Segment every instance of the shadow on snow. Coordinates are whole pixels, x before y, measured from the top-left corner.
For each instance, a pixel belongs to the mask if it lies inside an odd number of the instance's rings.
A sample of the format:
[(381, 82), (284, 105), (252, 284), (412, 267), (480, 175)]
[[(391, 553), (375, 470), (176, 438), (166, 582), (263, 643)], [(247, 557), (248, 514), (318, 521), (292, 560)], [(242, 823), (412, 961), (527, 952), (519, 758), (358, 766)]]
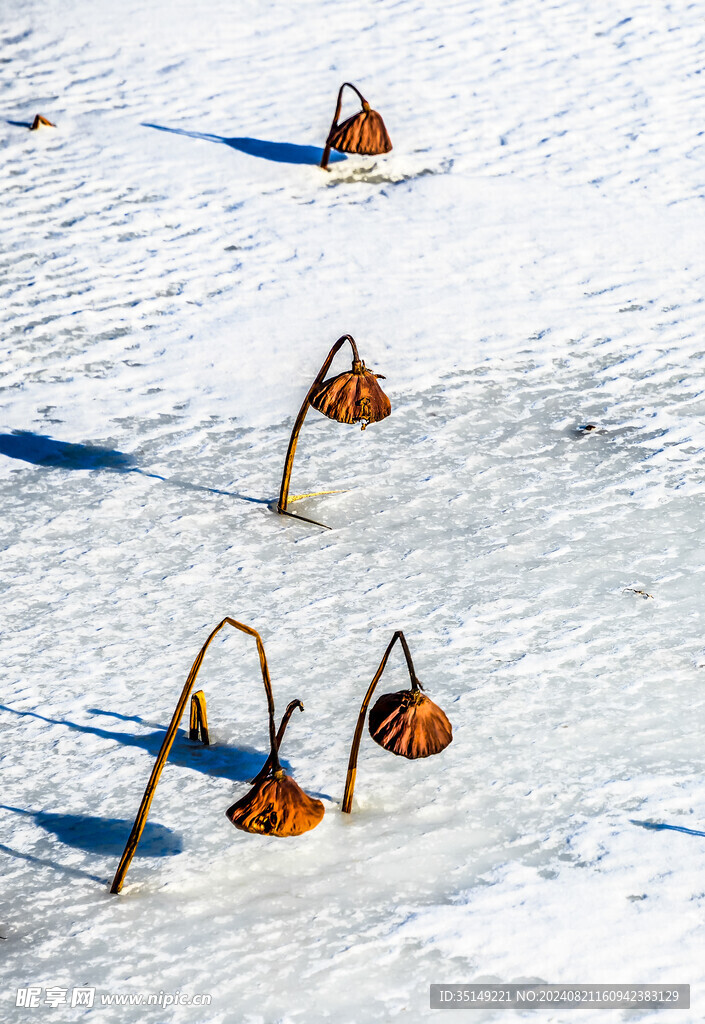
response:
[[(167, 763), (201, 772), (207, 775), (237, 782), (248, 782), (260, 771), (269, 753), (249, 748), (242, 748), (213, 744), (207, 747), (200, 743), (189, 740), (180, 728), (172, 746)], [(98, 709), (90, 709), (92, 714), (108, 716), (144, 725), (155, 730), (146, 734), (137, 734), (101, 728), (97, 726), (83, 725), (66, 720), (47, 717), (33, 711), (20, 711), (5, 705), (0, 705), (0, 710), (7, 711), (20, 717), (32, 717), (51, 724), (64, 726), (78, 732), (141, 749), (156, 759), (166, 732), (166, 726), (156, 726), (136, 716), (122, 716)], [(290, 766), (286, 758), (280, 758), (283, 769), (289, 770)]]
[(630, 819), (630, 823), (643, 828), (653, 830), (670, 830), (701, 837), (705, 836), (705, 832), (691, 829), (681, 826), (670, 825), (665, 823), (660, 823)]
[[(244, 137), (225, 137), (217, 135), (167, 127), (149, 123), (142, 123), (142, 126), (191, 138), (223, 144), (238, 151), (254, 157), (281, 163), (304, 165), (319, 165), (324, 151), (320, 147), (290, 143), (274, 142)], [(337, 162), (347, 159), (343, 154), (331, 152), (329, 162)]]
[[(0, 809), (33, 818), (38, 826), (54, 835), (60, 842), (91, 853), (114, 856), (121, 856), (133, 824), (132, 819), (110, 819), (97, 816), (39, 811), (34, 812), (0, 803)], [(158, 823), (147, 821), (136, 855), (144, 857), (165, 857), (178, 855), (183, 849), (181, 837), (165, 826)]]
[(186, 489), (233, 497), (243, 501), (268, 505), (268, 499), (252, 497), (235, 492), (230, 492), (152, 473), (140, 468), (133, 455), (87, 443), (74, 443), (57, 440), (45, 435), (39, 435), (24, 431), (17, 431), (7, 434), (0, 434), (0, 454), (38, 466), (68, 470), (106, 470), (122, 473), (135, 473)]
[(25, 861), (38, 867), (49, 867), (62, 873), (74, 878), (85, 878), (103, 885), (108, 885), (109, 879), (105, 877), (100, 877), (83, 870), (58, 863), (49, 859), (41, 858), (14, 849), (4, 844), (0, 843), (0, 852), (17, 859)]

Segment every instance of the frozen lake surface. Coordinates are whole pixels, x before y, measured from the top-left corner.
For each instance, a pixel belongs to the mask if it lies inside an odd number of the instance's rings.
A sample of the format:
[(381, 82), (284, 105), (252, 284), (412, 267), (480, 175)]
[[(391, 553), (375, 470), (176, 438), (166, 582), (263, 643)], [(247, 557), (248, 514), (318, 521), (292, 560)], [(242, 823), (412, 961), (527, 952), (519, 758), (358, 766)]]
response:
[[(703, 7), (641, 3), (389, 3), (127, 3), (6, 0), (0, 20), (3, 90), (0, 280), (3, 653), (1, 1019), (214, 1024), (427, 1021), (431, 982), (691, 983), (691, 1020), (705, 1020), (705, 790), (702, 779), (705, 654), (703, 605), (705, 461)], [(198, 648), (226, 614), (258, 628), (267, 649), (278, 712), (298, 696), (307, 710), (292, 720), (281, 753), (301, 787), (323, 800), (327, 813), (318, 829), (290, 842), (235, 832), (223, 813), (246, 789), (267, 754), (266, 708), (254, 643), (225, 631), (209, 651), (198, 681), (207, 693), (213, 747), (177, 739), (121, 897), (107, 891), (174, 705)], [(395, 628), (405, 630), (421, 681), (454, 725), (454, 742), (438, 757), (407, 763), (363, 739), (353, 815), (338, 811), (358, 705)], [(310, 413), (300, 439), (291, 491), (346, 490), (294, 508), (333, 527), (329, 533), (272, 514), (294, 415), (332, 342), (349, 331), (370, 368), (385, 375), (393, 415), (363, 432)], [(385, 158), (336, 158), (327, 174), (317, 167), (340, 83), (351, 79), (383, 115), (395, 149)], [(95, 987), (95, 1008), (16, 1008), (17, 987)], [(210, 1007), (98, 1006), (101, 994), (210, 993)], [(395, 651), (380, 690), (406, 686), (402, 655)], [(655, 1019), (646, 1011), (601, 1011), (601, 1022)], [(549, 1011), (545, 1024), (574, 1022), (573, 1012)], [(36, 112), (58, 126), (26, 131)], [(475, 1012), (473, 1022), (505, 1020), (501, 1012)]]

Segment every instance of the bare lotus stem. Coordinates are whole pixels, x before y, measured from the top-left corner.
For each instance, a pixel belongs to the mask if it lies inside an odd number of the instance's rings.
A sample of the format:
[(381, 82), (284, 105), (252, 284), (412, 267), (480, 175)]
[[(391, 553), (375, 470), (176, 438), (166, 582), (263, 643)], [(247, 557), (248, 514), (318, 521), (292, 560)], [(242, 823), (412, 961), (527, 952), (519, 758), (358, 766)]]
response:
[[(294, 458), (300, 432), (309, 409), (310, 399), (321, 384), (335, 356), (347, 339), (353, 348), (353, 359), (358, 360), (359, 358), (354, 340), (350, 335), (343, 335), (334, 344), (320, 369), (303, 402), (295, 421), (290, 438), (286, 456), (277, 509), (279, 513), (302, 519), (306, 518), (287, 511), (289, 490)], [(331, 529), (323, 524), (315, 523), (327, 529)], [(315, 522), (307, 519), (308, 522)]]
[(351, 813), (358, 755), (361, 739), (369, 704), (377, 684), (383, 673), (395, 642), (400, 641), (404, 652), (411, 681), (413, 693), (423, 688), (416, 676), (410, 651), (406, 640), (402, 631), (396, 631), (393, 636), (385, 652), (381, 662), (363, 699), (353, 739), (349, 761), (345, 788), (341, 810), (346, 813)]
[[(361, 424), (363, 431), (369, 422), (375, 422), (391, 414), (391, 404), (377, 382), (379, 375), (371, 372), (360, 359), (356, 344), (351, 335), (347, 334), (340, 337), (333, 345), (304, 399), (293, 426), (287, 451), (277, 507), (277, 512), (329, 529), (324, 524), (288, 511), (289, 497), (289, 490), (294, 458), (300, 432), (310, 405), (325, 415), (340, 422)], [(352, 370), (325, 381), (325, 376), (336, 354), (347, 340), (351, 345), (353, 357)]]
[(190, 671), (168, 728), (151, 774), (138, 811), (110, 889), (110, 893), (120, 893), (124, 879), (141, 837), (159, 779), (178, 731), (179, 725), (188, 701), (206, 652), (213, 639), (225, 625), (230, 625), (255, 638), (258, 651), (263, 683), (267, 697), (269, 718), (270, 750), (269, 761), (274, 772), (280, 770), (275, 731), (273, 695), (265, 651), (261, 638), (256, 630), (227, 616), (213, 630), (199, 652)]
[[(286, 709), (281, 721), (276, 737), (277, 750), (279, 750), (287, 727), (294, 710), (298, 708), (302, 713), (304, 710), (304, 704), (298, 699), (290, 702)], [(250, 784), (254, 786), (263, 780), (269, 773), (271, 769), (271, 755), (269, 755), (260, 771)]]
[(328, 135), (320, 165), (322, 169), (327, 169), (331, 148), (331, 139), (338, 125), (338, 121), (341, 111), (343, 90), (347, 86), (356, 92), (364, 109), (369, 109), (369, 105), (357, 88), (351, 83), (343, 83), (339, 90), (335, 112)]
[(411, 680), (411, 689), (382, 694), (369, 712), (368, 721), (371, 738), (390, 753), (410, 759), (424, 758), (442, 751), (452, 742), (452, 727), (445, 714), (424, 692), (416, 676), (408, 646), (402, 632), (397, 630), (388, 646), (377, 672), (372, 681), (362, 704), (352, 744), (342, 808), (348, 814), (351, 810), (358, 753), (367, 709), (375, 688), (384, 670), (393, 645), (398, 638), (403, 647)]
[(193, 694), (191, 698), (189, 730), (189, 739), (196, 742), (200, 741), (206, 746), (210, 745), (208, 729), (206, 703), (204, 691), (200, 690)]

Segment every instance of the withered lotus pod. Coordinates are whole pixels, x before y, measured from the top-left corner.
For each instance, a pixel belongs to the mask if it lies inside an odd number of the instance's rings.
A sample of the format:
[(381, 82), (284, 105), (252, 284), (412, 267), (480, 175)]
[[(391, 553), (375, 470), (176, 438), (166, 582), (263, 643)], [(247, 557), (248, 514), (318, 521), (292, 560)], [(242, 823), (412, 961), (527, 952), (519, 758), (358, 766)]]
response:
[[(326, 169), (331, 148), (341, 152), (367, 155), (378, 155), (391, 151), (392, 145), (381, 115), (372, 108), (355, 86), (350, 83), (343, 83), (339, 91), (335, 114), (329, 131), (320, 167)], [(356, 92), (362, 104), (362, 110), (338, 124), (341, 109), (343, 89), (347, 86)]]
[[(350, 335), (343, 335), (334, 344), (305, 397), (294, 424), (288, 447), (277, 506), (279, 513), (328, 529), (326, 525), (288, 511), (288, 502), (315, 495), (307, 494), (289, 498), (289, 489), (294, 458), (299, 435), (309, 408), (312, 406), (325, 415), (340, 422), (351, 423), (360, 422), (363, 431), (368, 424), (382, 419), (391, 414), (391, 403), (376, 381), (383, 376), (369, 371), (360, 359), (355, 341)], [(350, 343), (353, 355), (352, 370), (338, 375), (328, 380), (324, 380), (336, 353), (346, 341)], [(333, 492), (313, 492), (317, 494), (337, 493)]]
[(391, 403), (377, 382), (377, 378), (384, 379), (383, 375), (375, 374), (365, 368), (365, 363), (354, 359), (351, 371), (342, 373), (321, 384), (319, 388), (310, 398), (310, 404), (317, 410), (330, 418), (343, 423), (360, 423), (363, 431), (369, 423), (378, 421), (391, 414)]
[[(110, 889), (111, 893), (119, 893), (143, 832), (153, 797), (163, 769), (178, 731), (181, 720), (209, 645), (224, 626), (229, 625), (253, 637), (256, 641), (262, 678), (268, 705), (270, 753), (248, 796), (229, 810), (234, 812), (248, 801), (255, 807), (255, 794), (258, 795), (257, 811), (253, 813), (253, 820), (260, 816), (261, 824), (259, 829), (249, 828), (250, 831), (267, 831), (262, 815), (269, 812), (271, 826), (268, 831), (272, 834), (285, 835), (297, 835), (314, 827), (323, 815), (323, 804), (306, 796), (292, 780), (285, 777), (278, 758), (278, 747), (294, 708), (304, 709), (299, 700), (290, 703), (284, 715), (278, 733), (275, 732), (273, 693), (265, 651), (260, 635), (256, 630), (227, 616), (212, 631), (201, 648), (192, 666), (163, 741)], [(203, 737), (203, 727), (207, 728), (205, 698), (200, 690), (192, 724), (192, 738)]]
[(325, 815), (322, 801), (308, 796), (292, 778), (279, 769), (273, 775), (256, 784), (247, 795), (227, 809), (226, 815), (236, 828), (252, 833), (282, 837), (298, 836), (315, 828)]
[(392, 753), (411, 759), (422, 758), (438, 753), (447, 747), (452, 740), (452, 727), (444, 712), (419, 689), (383, 694), (369, 712), (368, 727), (373, 740)]
[(452, 727), (443, 711), (424, 694), (416, 676), (408, 644), (402, 632), (397, 630), (393, 636), (363, 700), (360, 710), (351, 748), (345, 788), (341, 810), (346, 813), (351, 813), (359, 748), (368, 707), (377, 684), (382, 675), (395, 642), (399, 640), (403, 649), (411, 682), (411, 689), (385, 694), (376, 702), (369, 715), (369, 731), (375, 741), (392, 753), (412, 759), (427, 757), (440, 752), (452, 742)]
[(35, 131), (38, 130), (41, 125), (47, 126), (56, 127), (56, 125), (45, 117), (43, 115), (37, 114), (34, 118), (29, 130)]
[(332, 130), (328, 140), (331, 148), (341, 152), (369, 155), (382, 154), (391, 151), (392, 145), (381, 115), (370, 108), (369, 104), (363, 99), (362, 104), (363, 110), (348, 118)]

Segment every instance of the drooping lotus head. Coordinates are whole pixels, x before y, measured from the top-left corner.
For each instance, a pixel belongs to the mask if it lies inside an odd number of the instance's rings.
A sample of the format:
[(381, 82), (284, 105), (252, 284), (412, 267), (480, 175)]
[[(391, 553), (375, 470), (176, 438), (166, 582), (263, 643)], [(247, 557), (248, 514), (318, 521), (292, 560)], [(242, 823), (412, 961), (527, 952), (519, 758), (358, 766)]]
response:
[(363, 100), (363, 109), (332, 129), (328, 139), (330, 147), (341, 152), (374, 155), (386, 153), (392, 150), (392, 145), (381, 115), (370, 108), (369, 104)]
[(324, 816), (324, 806), (320, 800), (309, 797), (292, 778), (279, 769), (271, 776), (257, 783), (245, 796), (226, 811), (227, 816), (236, 828), (253, 833), (283, 837), (298, 836), (316, 827)]
[(322, 383), (310, 398), (310, 405), (328, 417), (343, 423), (360, 423), (363, 431), (369, 423), (379, 421), (391, 414), (391, 403), (377, 382), (378, 378), (385, 379), (382, 375), (375, 374), (366, 368), (364, 362), (354, 358), (351, 371), (340, 374)]
[(452, 727), (443, 710), (419, 690), (404, 690), (382, 695), (369, 712), (369, 730), (372, 737), (381, 746), (395, 754), (413, 759), (426, 757), (440, 752), (452, 742)]

